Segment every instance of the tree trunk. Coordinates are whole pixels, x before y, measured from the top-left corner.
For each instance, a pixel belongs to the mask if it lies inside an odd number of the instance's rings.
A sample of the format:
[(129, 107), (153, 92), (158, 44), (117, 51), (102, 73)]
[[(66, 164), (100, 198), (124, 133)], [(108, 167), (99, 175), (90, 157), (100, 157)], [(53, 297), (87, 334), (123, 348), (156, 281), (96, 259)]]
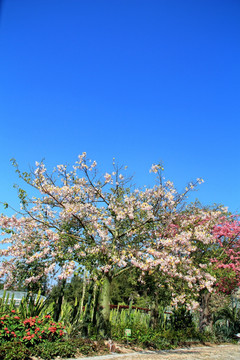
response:
[(210, 301), (211, 293), (207, 291), (203, 291), (200, 295), (200, 308), (199, 327), (199, 331), (202, 332), (212, 327), (212, 320), (209, 305)]
[(110, 294), (111, 278), (107, 276), (105, 276), (103, 280), (100, 296), (99, 301), (99, 312), (98, 325), (99, 333), (104, 337), (106, 337), (110, 335), (110, 320), (109, 322), (110, 314)]

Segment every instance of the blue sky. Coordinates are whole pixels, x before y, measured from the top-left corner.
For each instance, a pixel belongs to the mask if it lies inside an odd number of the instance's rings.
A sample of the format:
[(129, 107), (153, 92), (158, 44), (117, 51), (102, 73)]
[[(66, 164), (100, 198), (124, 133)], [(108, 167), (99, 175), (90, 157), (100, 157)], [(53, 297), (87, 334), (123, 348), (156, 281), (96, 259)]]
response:
[(0, 135), (1, 153), (0, 200), (16, 204), (16, 193), (11, 186), (18, 181), (8, 159), (15, 157), (25, 171), (37, 160), (45, 158), (49, 168), (57, 164), (74, 162), (79, 154), (86, 151), (91, 159), (96, 159), (103, 172), (108, 171), (114, 156), (120, 164), (128, 165), (130, 173), (134, 174), (136, 184), (140, 186), (153, 184), (149, 169), (153, 163), (163, 161), (165, 169), (165, 176), (173, 181), (180, 191), (186, 183), (198, 177), (204, 178), (205, 182), (195, 194), (204, 204), (223, 203), (232, 211), (240, 211), (239, 168), (240, 62), (239, 36), (240, 32), (240, 4), (238, 0), (190, 0), (113, 0), (89, 1), (63, 0), (3, 0), (0, 29), (0, 114), (1, 128)]

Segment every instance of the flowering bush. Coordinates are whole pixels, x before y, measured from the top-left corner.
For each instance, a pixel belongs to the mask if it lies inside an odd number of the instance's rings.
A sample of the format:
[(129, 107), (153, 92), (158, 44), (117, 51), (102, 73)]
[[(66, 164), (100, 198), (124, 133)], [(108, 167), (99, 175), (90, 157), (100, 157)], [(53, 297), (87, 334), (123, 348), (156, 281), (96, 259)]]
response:
[(17, 340), (23, 342), (27, 345), (37, 344), (43, 341), (55, 341), (61, 339), (65, 334), (64, 328), (61, 323), (55, 323), (52, 319), (50, 315), (46, 315), (41, 317), (36, 316), (27, 318), (23, 320), (17, 314), (15, 310), (11, 310), (10, 314), (6, 314), (0, 315), (0, 343)]

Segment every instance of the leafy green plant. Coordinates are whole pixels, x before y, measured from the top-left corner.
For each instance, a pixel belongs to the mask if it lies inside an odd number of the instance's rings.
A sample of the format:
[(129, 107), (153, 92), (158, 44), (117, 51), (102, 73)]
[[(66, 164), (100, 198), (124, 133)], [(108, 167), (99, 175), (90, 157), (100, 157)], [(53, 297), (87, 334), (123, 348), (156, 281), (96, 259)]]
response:
[(1, 313), (15, 309), (15, 308), (14, 293), (10, 299), (10, 294), (6, 292), (6, 289), (3, 293), (2, 299), (1, 297), (0, 300), (0, 313)]
[(73, 312), (77, 306), (77, 301), (75, 301), (74, 307), (68, 302), (64, 300), (63, 300), (61, 308), (60, 318), (59, 319), (61, 322), (65, 327), (68, 337), (72, 337), (76, 333), (82, 332), (81, 331), (81, 324), (83, 316), (82, 314), (82, 316), (78, 313), (74, 316)]
[(18, 310), (22, 317), (23, 318), (31, 317), (35, 316), (48, 315), (53, 313), (53, 303), (48, 304), (47, 300), (42, 298), (41, 296), (41, 292), (39, 291), (37, 295), (38, 296), (28, 293), (26, 297), (23, 297), (20, 303)]
[(100, 341), (96, 342), (88, 339), (77, 338), (79, 339), (74, 339), (59, 341), (53, 343), (47, 342), (39, 344), (32, 349), (32, 355), (36, 356), (40, 356), (43, 360), (50, 360), (57, 356), (64, 358), (71, 357), (76, 355), (92, 355), (98, 353), (107, 353), (109, 352), (106, 345)]
[(65, 332), (64, 328), (61, 323), (57, 323), (53, 322), (50, 315), (46, 315), (40, 318), (39, 316), (27, 318), (23, 320), (17, 315), (15, 310), (13, 310), (8, 314), (3, 314), (0, 318), (0, 343), (4, 343), (14, 341), (19, 341), (23, 342), (28, 345), (33, 345), (46, 340), (51, 341), (55, 341), (62, 338)]
[(129, 308), (129, 309), (118, 311), (120, 310), (116, 309), (111, 310), (110, 315), (110, 321), (112, 325), (119, 325), (128, 327), (129, 326), (133, 326), (136, 324), (140, 324), (143, 326), (149, 327), (150, 319), (150, 315), (143, 312), (139, 310)]
[(226, 339), (233, 338), (235, 334), (240, 332), (240, 309), (235, 306), (226, 306), (217, 312), (216, 312), (213, 319), (215, 331), (217, 336), (222, 339)]
[(37, 345), (32, 349), (31, 353), (32, 355), (41, 357), (43, 359), (50, 360), (57, 356), (61, 356), (61, 358), (70, 357), (74, 356), (77, 350), (77, 348), (68, 342), (44, 342), (46, 343), (41, 343)]
[(11, 341), (15, 340), (16, 338), (19, 339), (21, 338), (24, 332), (24, 325), (20, 319), (21, 318), (17, 315), (15, 310), (11, 310), (10, 314), (5, 314), (0, 317), (0, 343)]
[(26, 345), (19, 341), (13, 341), (15, 342), (11, 342), (0, 345), (0, 360), (30, 360), (31, 358), (31, 352), (26, 346)]
[(201, 333), (197, 330), (193, 320), (193, 316), (183, 307), (174, 310), (169, 321), (163, 307), (159, 309), (159, 324), (158, 328), (153, 328), (149, 327), (150, 315), (133, 309), (129, 315), (129, 310), (123, 310), (120, 312), (116, 309), (111, 311), (111, 325), (112, 329), (111, 331), (112, 339), (126, 343), (127, 339), (125, 332), (126, 327), (131, 329), (131, 337), (128, 337), (128, 343), (132, 345), (135, 344), (145, 347), (156, 349), (169, 349), (181, 345), (198, 342), (213, 341), (214, 339), (213, 335), (209, 333)]
[(175, 308), (172, 313), (170, 317), (171, 328), (174, 330), (180, 330), (190, 328), (194, 328), (193, 318), (191, 313), (183, 306), (177, 308)]

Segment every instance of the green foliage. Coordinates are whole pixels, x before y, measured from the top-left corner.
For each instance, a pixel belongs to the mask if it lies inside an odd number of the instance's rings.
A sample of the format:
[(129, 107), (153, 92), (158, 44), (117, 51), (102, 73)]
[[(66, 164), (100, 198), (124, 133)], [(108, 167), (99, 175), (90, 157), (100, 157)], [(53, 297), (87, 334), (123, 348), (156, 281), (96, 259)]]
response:
[(33, 356), (38, 357), (45, 360), (51, 360), (58, 356), (62, 358), (66, 358), (84, 355), (85, 356), (89, 355), (93, 355), (97, 353), (108, 353), (107, 346), (101, 341), (96, 342), (88, 339), (79, 339), (75, 339), (67, 340), (51, 342), (47, 341), (43, 343), (38, 344), (33, 347), (29, 347), (25, 344), (19, 341), (15, 341), (7, 343), (0, 345), (0, 360), (30, 360)]
[(19, 341), (13, 341), (15, 342), (5, 343), (1, 345), (0, 346), (0, 360), (30, 360), (31, 358), (31, 352), (27, 347), (26, 345)]
[(43, 359), (50, 360), (54, 358), (54, 357), (61, 356), (61, 358), (70, 357), (74, 356), (77, 350), (73, 345), (68, 342), (46, 342), (36, 345), (31, 351), (31, 352), (34, 356), (38, 356), (42, 358)]
[(16, 313), (18, 315), (23, 319), (30, 317), (46, 315), (52, 314), (53, 310), (53, 304), (46, 300), (41, 297), (40, 292), (36, 295), (29, 293), (28, 292), (27, 296), (22, 298), (18, 307), (15, 304), (14, 294), (13, 293), (10, 299), (10, 294), (4, 291), (2, 298), (0, 298), (0, 314), (6, 314), (11, 313), (13, 309)]
[(171, 328), (164, 332), (162, 332), (161, 336), (167, 340), (173, 347), (179, 346), (183, 346), (186, 344), (196, 343), (214, 342), (215, 340), (214, 335), (209, 332), (201, 332), (196, 329), (197, 328), (191, 327), (187, 327), (189, 328), (175, 330)]
[(174, 330), (170, 328), (166, 330), (158, 330), (147, 327), (142, 324), (135, 324), (135, 326), (131, 328), (131, 337), (126, 338), (125, 331), (125, 326), (121, 325), (117, 326), (115, 324), (112, 328), (112, 340), (119, 341), (124, 343), (128, 342), (131, 345), (137, 344), (139, 346), (158, 350), (165, 349), (171, 349), (180, 346), (188, 345), (192, 343), (203, 343), (207, 341), (213, 341), (214, 337), (209, 333), (201, 333), (194, 328), (190, 328), (184, 329)]
[(15, 309), (14, 293), (12, 296), (10, 300), (10, 294), (5, 291), (4, 290), (3, 296), (4, 297), (0, 298), (0, 313), (8, 312)]
[(32, 349), (31, 354), (35, 356), (38, 356), (45, 360), (50, 360), (58, 356), (62, 358), (72, 357), (77, 354), (78, 356), (83, 355), (93, 355), (97, 353), (107, 353), (108, 351), (107, 347), (104, 343), (100, 341), (96, 342), (89, 339), (76, 338), (76, 339), (65, 340), (52, 343), (47, 342), (43, 344), (43, 343), (36, 346)]
[(111, 310), (110, 317), (110, 321), (112, 326), (116, 325), (118, 327), (119, 325), (127, 328), (128, 327), (133, 327), (136, 325), (140, 325), (144, 327), (149, 327), (150, 319), (150, 315), (140, 310), (130, 308), (132, 307), (130, 305), (129, 309), (120, 310), (116, 309)]
[[(127, 341), (131, 344), (137, 344), (144, 347), (150, 347), (155, 349), (162, 348), (166, 349), (170, 348), (170, 343), (168, 339), (164, 339), (160, 330), (161, 325), (158, 330), (150, 328), (150, 314), (139, 310), (134, 310), (130, 308), (127, 310), (123, 310), (119, 311), (115, 309), (111, 311), (110, 319), (111, 323), (111, 331), (112, 339), (122, 342), (127, 342)], [(131, 337), (127, 337), (125, 334), (125, 329), (127, 328), (131, 329)]]
[[(75, 303), (76, 299), (80, 299), (83, 289), (83, 280), (80, 276), (74, 275), (76, 276), (73, 276), (70, 282), (66, 284), (64, 291), (64, 298), (67, 302), (72, 304), (73, 306)], [(56, 285), (51, 292), (51, 297), (53, 298), (58, 296), (59, 290), (59, 285)], [(87, 301), (87, 291), (86, 293), (86, 297), (84, 302)]]
[[(169, 321), (168, 320), (163, 307), (159, 307), (158, 328), (153, 328), (149, 327), (150, 319), (150, 315), (138, 310), (133, 310), (131, 309), (119, 311), (116, 309), (112, 310), (110, 318), (111, 322), (112, 332), (111, 330), (112, 339), (118, 341), (125, 343), (127, 342), (132, 345), (136, 344), (140, 346), (155, 349), (169, 349), (181, 345), (197, 342), (214, 341), (213, 335), (205, 332), (201, 333), (197, 330), (191, 314), (187, 311), (185, 307), (181, 307), (173, 311)], [(127, 337), (124, 330), (128, 328), (131, 329), (131, 337)]]
[(83, 320), (84, 312), (81, 314), (77, 314), (75, 317), (73, 316), (74, 308), (71, 304), (64, 299), (62, 305), (61, 309), (60, 318), (59, 319), (64, 326), (65, 326), (66, 332), (68, 337), (71, 337), (77, 334), (80, 334)]
[[(40, 291), (41, 295), (45, 295), (47, 290), (47, 277), (44, 273), (44, 267), (43, 262), (42, 264), (40, 260), (36, 260), (30, 263), (26, 263), (26, 258), (23, 259), (23, 260), (16, 262), (16, 268), (13, 272), (14, 280), (14, 290), (23, 291), (30, 293), (36, 294)], [(40, 275), (38, 274), (42, 274), (41, 278), (37, 281), (26, 284), (25, 281), (28, 277)], [(29, 253), (28, 256), (30, 255)]]
[(147, 306), (146, 301), (146, 294), (143, 293), (143, 285), (138, 282), (139, 274), (138, 269), (131, 269), (130, 271), (126, 271), (121, 273), (121, 274), (114, 278), (111, 284), (111, 304), (117, 305), (121, 303), (126, 305), (133, 301), (135, 305), (139, 299), (141, 293), (142, 306)]
[[(132, 301), (135, 306), (147, 308), (149, 307), (151, 303), (157, 299), (159, 304), (165, 307), (169, 305), (171, 298), (171, 294), (168, 287), (166, 283), (166, 279), (163, 275), (158, 272), (150, 273), (145, 273), (143, 276), (140, 270), (136, 268), (134, 268), (122, 273), (118, 276), (114, 278), (111, 284), (111, 304), (117, 305), (122, 304), (128, 305)], [(141, 276), (143, 280), (141, 283), (139, 280), (140, 276)]]
[(176, 331), (191, 328), (191, 329), (194, 328), (193, 318), (191, 313), (185, 309), (187, 308), (183, 306), (180, 307), (176, 308), (175, 308), (172, 313), (170, 319), (172, 329)]
[(222, 340), (228, 340), (234, 338), (236, 334), (240, 332), (240, 309), (235, 306), (226, 306), (217, 312), (216, 312), (213, 319), (215, 332), (217, 337)]
[(8, 314), (0, 314), (0, 344), (4, 343), (16, 341), (20, 341), (25, 343), (29, 346), (37, 344), (44, 341), (55, 341), (62, 338), (65, 332), (64, 328), (61, 323), (54, 323), (49, 315), (42, 316), (41, 318), (37, 316), (24, 319), (24, 320), (19, 317), (14, 309)]
[(24, 318), (36, 316), (47, 315), (52, 314), (53, 310), (53, 303), (50, 303), (41, 297), (41, 292), (39, 291), (36, 297), (35, 295), (28, 293), (27, 297), (23, 297), (19, 306), (18, 311), (21, 315), (22, 318)]

